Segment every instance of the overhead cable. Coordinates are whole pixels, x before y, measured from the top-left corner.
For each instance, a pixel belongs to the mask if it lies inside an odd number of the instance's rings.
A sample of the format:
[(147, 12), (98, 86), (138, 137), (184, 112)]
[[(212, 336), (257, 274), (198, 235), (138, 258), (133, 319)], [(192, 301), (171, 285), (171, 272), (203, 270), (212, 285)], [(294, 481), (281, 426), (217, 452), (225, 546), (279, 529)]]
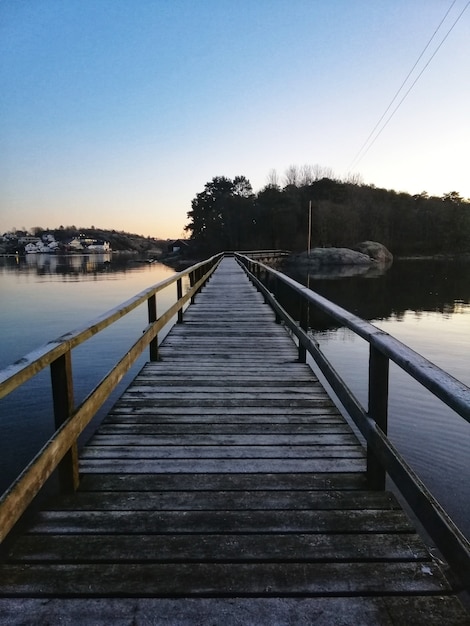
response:
[(358, 164), (367, 153), (388, 124), (396, 112), (433, 59), (470, 4), (470, 0), (466, 4), (420, 72), (385, 122), (372, 140), (370, 141), (375, 132), (404, 87), (410, 76), (415, 69), (421, 59), (453, 7), (456, 1), (454, 0), (421, 53), (384, 112), (352, 161), (348, 169), (349, 171)]

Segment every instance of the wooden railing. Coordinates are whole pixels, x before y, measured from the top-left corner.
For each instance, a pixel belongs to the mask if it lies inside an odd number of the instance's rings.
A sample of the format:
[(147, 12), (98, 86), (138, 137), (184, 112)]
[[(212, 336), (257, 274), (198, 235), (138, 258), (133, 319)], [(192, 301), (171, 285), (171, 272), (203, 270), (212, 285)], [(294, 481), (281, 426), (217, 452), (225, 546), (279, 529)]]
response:
[(248, 257), (252, 259), (261, 261), (271, 259), (277, 259), (281, 260), (288, 256), (292, 254), (290, 251), (279, 249), (274, 249), (270, 250), (258, 250), (242, 251), (237, 253)]
[[(457, 573), (466, 586), (470, 586), (470, 544), (412, 469), (408, 465), (387, 437), (387, 421), (389, 374), (390, 359), (464, 419), (470, 422), (470, 389), (465, 385), (390, 335), (335, 304), (285, 275), (244, 255), (237, 254), (236, 258), (276, 313), (276, 321), (283, 321), (297, 338), (300, 360), (305, 362), (307, 353), (311, 355), (336, 395), (361, 432), (367, 444), (367, 475), (369, 487), (373, 489), (384, 489), (387, 473), (391, 478), (439, 549)], [(316, 308), (369, 343), (368, 409), (363, 408), (319, 348), (309, 333), (309, 307)], [(281, 304), (278, 297), (281, 284), (299, 298), (299, 320), (294, 320)]]
[[(149, 346), (150, 360), (158, 360), (158, 334), (175, 315), (180, 323), (183, 319), (183, 307), (205, 283), (216, 268), (224, 254), (219, 254), (178, 273), (147, 289), (83, 327), (66, 334), (34, 351), (0, 372), (0, 399), (12, 392), (45, 368), (50, 366), (54, 414), (56, 431), (49, 440), (0, 499), (0, 544), (54, 471), (58, 468), (61, 487), (65, 490), (75, 490), (79, 484), (77, 442), (79, 436), (145, 348)], [(79, 406), (74, 405), (71, 350), (146, 302), (148, 309), (148, 325), (144, 332), (123, 357), (91, 392)], [(177, 301), (161, 315), (157, 315), (157, 294), (172, 284), (176, 284)], [(190, 287), (183, 296), (183, 279), (189, 279)]]

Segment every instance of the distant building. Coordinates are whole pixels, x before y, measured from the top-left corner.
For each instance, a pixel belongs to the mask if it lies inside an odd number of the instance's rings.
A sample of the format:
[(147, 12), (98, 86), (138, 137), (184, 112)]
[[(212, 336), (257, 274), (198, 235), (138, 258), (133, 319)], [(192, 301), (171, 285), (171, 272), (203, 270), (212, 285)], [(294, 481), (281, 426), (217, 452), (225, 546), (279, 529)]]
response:
[(87, 251), (92, 252), (110, 252), (111, 248), (109, 243), (110, 242), (97, 240), (90, 244), (86, 249)]
[(96, 243), (96, 240), (82, 233), (79, 234), (79, 239), (82, 244), (82, 245), (86, 246), (91, 245)]
[(69, 241), (67, 245), (68, 245), (71, 250), (81, 251), (84, 247), (79, 239), (75, 237)]
[(189, 250), (189, 243), (185, 240), (181, 239), (177, 239), (177, 240), (171, 242), (168, 246), (168, 252), (171, 253), (175, 253), (180, 252), (182, 253), (188, 250)]
[(41, 241), (42, 240), (38, 237), (34, 236), (22, 236), (18, 238), (18, 243), (21, 244), (37, 243)]
[(40, 240), (35, 243), (31, 242), (25, 245), (25, 252), (28, 254), (44, 253), (48, 253), (57, 252), (60, 246), (58, 242), (54, 240), (47, 244)]

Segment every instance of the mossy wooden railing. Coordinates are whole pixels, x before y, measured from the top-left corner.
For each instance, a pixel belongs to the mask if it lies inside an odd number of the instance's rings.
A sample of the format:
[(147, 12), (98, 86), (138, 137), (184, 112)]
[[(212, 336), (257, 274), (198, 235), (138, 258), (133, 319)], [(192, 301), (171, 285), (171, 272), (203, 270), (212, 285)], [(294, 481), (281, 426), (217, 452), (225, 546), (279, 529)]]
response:
[[(387, 333), (335, 304), (287, 276), (245, 255), (236, 254), (238, 261), (275, 311), (277, 322), (284, 322), (298, 339), (299, 359), (305, 363), (307, 352), (311, 355), (341, 403), (356, 424), (367, 444), (367, 478), (370, 489), (384, 489), (387, 473), (415, 514), (466, 587), (470, 588), (470, 544), (445, 511), (395, 448), (387, 436), (389, 369), (390, 360), (442, 401), (464, 419), (470, 423), (470, 389), (465, 385)], [(315, 308), (328, 316), (341, 326), (347, 328), (369, 343), (368, 409), (363, 408), (322, 352), (309, 332), (309, 307)], [(299, 319), (294, 320), (280, 303), (279, 288), (281, 284), (288, 289), (291, 299), (294, 295), (299, 301)]]
[[(77, 442), (79, 436), (139, 356), (149, 346), (150, 360), (158, 360), (158, 334), (175, 315), (180, 323), (183, 319), (183, 307), (205, 283), (216, 268), (223, 255), (219, 254), (174, 275), (145, 290), (81, 328), (68, 333), (32, 352), (0, 372), (0, 398), (5, 397), (48, 366), (50, 366), (54, 414), (56, 431), (35, 457), (0, 499), (0, 541), (1, 543), (55, 470), (59, 469), (60, 486), (65, 490), (75, 490), (79, 484)], [(71, 351), (75, 348), (146, 302), (148, 307), (148, 325), (141, 336), (79, 406), (74, 406)], [(157, 316), (157, 293), (176, 283), (177, 301), (161, 315)], [(183, 296), (183, 279), (189, 279), (190, 287)]]

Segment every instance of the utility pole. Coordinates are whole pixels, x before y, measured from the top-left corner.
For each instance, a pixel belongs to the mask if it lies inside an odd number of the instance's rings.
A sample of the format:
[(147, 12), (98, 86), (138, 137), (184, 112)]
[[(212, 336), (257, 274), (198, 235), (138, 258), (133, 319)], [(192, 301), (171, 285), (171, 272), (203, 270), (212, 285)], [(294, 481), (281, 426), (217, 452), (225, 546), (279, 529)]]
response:
[(309, 207), (308, 226), (308, 257), (310, 257), (311, 245), (311, 232), (312, 212), (312, 202), (310, 199), (309, 203)]

